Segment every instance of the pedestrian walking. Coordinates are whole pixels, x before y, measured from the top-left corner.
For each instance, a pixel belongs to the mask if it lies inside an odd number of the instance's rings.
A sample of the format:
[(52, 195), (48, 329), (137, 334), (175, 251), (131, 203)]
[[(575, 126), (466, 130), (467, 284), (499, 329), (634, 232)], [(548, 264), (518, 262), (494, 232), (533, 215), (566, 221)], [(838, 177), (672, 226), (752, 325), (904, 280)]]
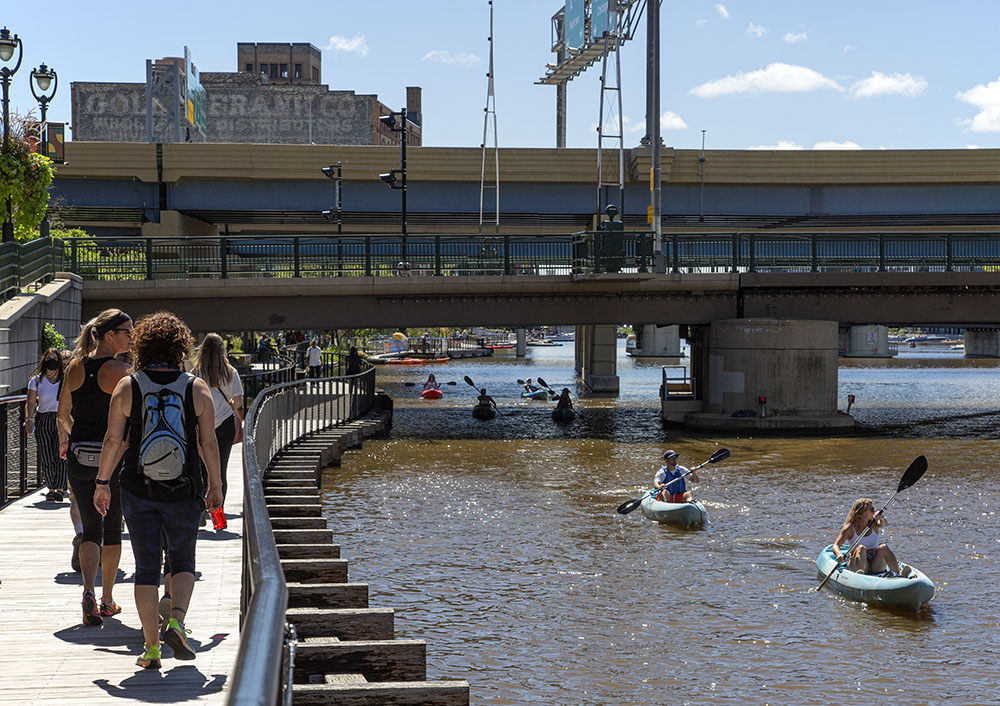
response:
[(44, 499), (61, 502), (68, 491), (67, 461), (59, 456), (59, 441), (57, 417), (59, 393), (64, 377), (60, 349), (49, 348), (42, 355), (28, 383), (24, 426), (27, 433), (34, 433), (39, 471), (48, 489)]

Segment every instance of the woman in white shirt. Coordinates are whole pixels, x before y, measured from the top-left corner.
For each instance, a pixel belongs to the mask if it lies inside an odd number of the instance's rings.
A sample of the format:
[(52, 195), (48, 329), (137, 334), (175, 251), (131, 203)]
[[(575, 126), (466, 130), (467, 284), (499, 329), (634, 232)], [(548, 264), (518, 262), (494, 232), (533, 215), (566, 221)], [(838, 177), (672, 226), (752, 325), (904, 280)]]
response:
[[(850, 570), (860, 573), (875, 574), (888, 570), (898, 575), (901, 571), (896, 557), (886, 544), (882, 542), (878, 531), (886, 526), (887, 522), (881, 511), (876, 512), (873, 500), (866, 498), (859, 498), (854, 502), (845, 522), (833, 544), (833, 552), (839, 563), (846, 559)], [(853, 544), (860, 534), (861, 538), (849, 557), (845, 555), (841, 547)]]
[(45, 499), (60, 502), (68, 491), (68, 477), (66, 460), (60, 457), (57, 419), (58, 399), (63, 377), (63, 369), (60, 349), (49, 348), (43, 354), (29, 382), (26, 402), (25, 429), (27, 433), (35, 433), (37, 456), (40, 471), (48, 489)]
[(195, 351), (194, 369), (192, 373), (205, 380), (212, 392), (215, 408), (215, 429), (219, 448), (223, 495), (224, 499), (227, 491), (226, 469), (232, 445), (242, 440), (242, 419), (243, 389), (238, 373), (228, 362), (224, 342), (217, 333), (209, 333)]

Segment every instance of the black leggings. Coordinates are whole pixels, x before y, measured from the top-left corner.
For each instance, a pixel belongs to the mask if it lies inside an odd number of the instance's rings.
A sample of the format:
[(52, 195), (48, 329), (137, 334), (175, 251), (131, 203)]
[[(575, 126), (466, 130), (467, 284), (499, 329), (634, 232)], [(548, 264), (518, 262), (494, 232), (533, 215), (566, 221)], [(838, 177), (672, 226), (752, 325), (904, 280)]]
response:
[(93, 501), (96, 484), (97, 468), (84, 466), (79, 463), (71, 451), (67, 456), (70, 485), (75, 496), (83, 525), (83, 541), (90, 541), (102, 546), (114, 546), (122, 544), (122, 509), (119, 482), (120, 468), (115, 470), (110, 480), (111, 504), (106, 514), (102, 517), (95, 507)]

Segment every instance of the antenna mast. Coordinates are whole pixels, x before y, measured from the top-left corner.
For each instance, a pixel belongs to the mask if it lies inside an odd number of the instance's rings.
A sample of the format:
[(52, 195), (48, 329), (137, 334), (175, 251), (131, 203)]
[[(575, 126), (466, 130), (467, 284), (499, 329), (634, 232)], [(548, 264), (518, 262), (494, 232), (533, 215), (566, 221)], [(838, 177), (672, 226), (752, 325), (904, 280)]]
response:
[[(598, 137), (597, 215), (603, 213), (605, 207), (617, 197), (617, 206), (621, 214), (625, 214), (624, 195), (624, 141), (623, 137), (620, 50), (624, 15), (618, 12), (616, 0), (593, 0), (591, 7), (591, 25), (595, 40), (603, 35), (603, 50)], [(604, 149), (618, 149), (617, 180), (613, 182), (605, 178)], [(616, 196), (612, 190), (615, 186), (619, 188)]]
[[(481, 146), (482, 155), (480, 187), (479, 232), (483, 233), (484, 219), (484, 197), (486, 189), (493, 189), (495, 197), (494, 208), (494, 231), (499, 234), (499, 171), (497, 125), (495, 102), (493, 41), (494, 33), (493, 10), (493, 0), (489, 0), (490, 14), (489, 53), (488, 86), (484, 118), (483, 140)], [(492, 184), (486, 184), (488, 143), (488, 136), (492, 132), (492, 147), (493, 157)]]

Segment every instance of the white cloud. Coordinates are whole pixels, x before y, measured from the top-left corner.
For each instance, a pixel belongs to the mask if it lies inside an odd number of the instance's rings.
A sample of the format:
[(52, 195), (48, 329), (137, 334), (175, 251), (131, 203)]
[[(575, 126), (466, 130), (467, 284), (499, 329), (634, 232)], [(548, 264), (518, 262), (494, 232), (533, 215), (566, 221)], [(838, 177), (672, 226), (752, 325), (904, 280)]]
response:
[(750, 22), (746, 30), (746, 34), (760, 38), (767, 32), (766, 28), (760, 25)]
[(789, 32), (784, 35), (784, 41), (791, 44), (802, 42), (806, 41), (808, 37), (806, 32), (794, 33)]
[(683, 119), (672, 111), (666, 111), (661, 114), (660, 123), (661, 130), (683, 130), (688, 128)]
[(724, 5), (720, 4), (716, 4), (715, 8), (721, 18), (725, 19), (729, 19), (730, 15), (727, 9)]
[(809, 68), (781, 63), (772, 63), (765, 68), (747, 73), (742, 72), (699, 85), (689, 91), (693, 95), (704, 98), (708, 98), (738, 94), (811, 91), (828, 88), (840, 91), (844, 90), (838, 83)]
[(335, 36), (331, 36), (325, 48), (326, 50), (341, 51), (351, 53), (357, 53), (363, 56), (368, 56), (369, 50), (364, 35), (358, 34), (353, 38), (349, 39), (345, 37)]
[(965, 147), (968, 149), (974, 150), (976, 149), (980, 149), (980, 145), (970, 144)]
[(973, 132), (1000, 132), (1000, 77), (996, 81), (986, 84), (979, 84), (970, 89), (958, 93), (956, 97), (961, 101), (968, 103), (978, 108), (980, 112), (971, 119), (962, 123)]
[(704, 19), (698, 19), (695, 24), (700, 27), (702, 27), (706, 25), (708, 20)]
[(803, 150), (804, 148), (793, 141), (780, 140), (776, 145), (767, 145), (751, 146), (746, 149), (750, 150)]
[(845, 46), (843, 50), (846, 54), (852, 51), (856, 48), (855, 45), (849, 45), (851, 44), (845, 45)]
[(434, 50), (429, 52), (422, 57), (422, 61), (450, 64), (458, 64), (467, 67), (477, 64), (481, 61), (481, 57), (477, 55), (464, 52), (453, 53), (446, 50)]
[(906, 73), (883, 74), (874, 70), (871, 76), (855, 83), (851, 88), (852, 93), (859, 98), (866, 98), (884, 95), (901, 95), (909, 97), (915, 97), (925, 92), (928, 86), (928, 82), (924, 78)]
[(833, 141), (821, 141), (816, 143), (813, 147), (814, 150), (861, 150), (863, 147), (852, 141), (837, 142)]

